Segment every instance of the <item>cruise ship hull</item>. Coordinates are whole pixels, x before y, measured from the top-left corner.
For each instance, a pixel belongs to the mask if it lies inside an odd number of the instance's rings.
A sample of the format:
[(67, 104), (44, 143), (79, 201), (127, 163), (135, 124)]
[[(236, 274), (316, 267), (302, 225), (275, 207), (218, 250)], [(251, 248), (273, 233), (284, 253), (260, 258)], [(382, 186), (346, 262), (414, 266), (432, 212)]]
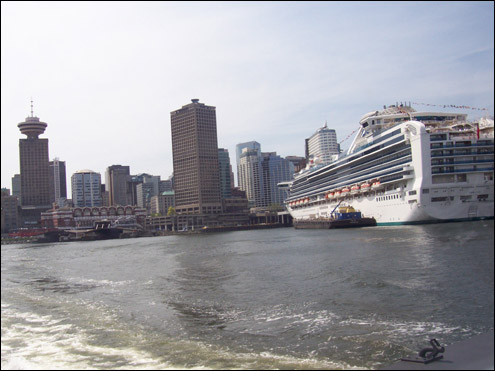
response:
[[(431, 223), (474, 220), (485, 219), (493, 219), (494, 215), (494, 202), (476, 202), (446, 201), (433, 205), (425, 200), (424, 205), (420, 202), (409, 203), (406, 195), (395, 199), (377, 201), (377, 197), (388, 197), (386, 196), (374, 196), (374, 195), (345, 200), (346, 204), (360, 210), (364, 217), (373, 217), (377, 220), (377, 225), (391, 225)], [(294, 219), (311, 219), (323, 217), (327, 217), (330, 213), (338, 204), (338, 202), (331, 202), (324, 206), (309, 206), (302, 208), (296, 210), (289, 208), (289, 212)], [(491, 191), (493, 195), (493, 186)]]

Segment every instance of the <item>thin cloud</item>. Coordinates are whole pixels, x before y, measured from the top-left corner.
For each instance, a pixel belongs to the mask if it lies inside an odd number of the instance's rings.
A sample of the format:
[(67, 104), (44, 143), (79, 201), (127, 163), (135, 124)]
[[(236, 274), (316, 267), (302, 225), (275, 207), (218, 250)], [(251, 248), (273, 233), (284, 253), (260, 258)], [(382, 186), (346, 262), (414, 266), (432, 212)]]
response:
[(2, 2), (2, 187), (11, 188), (10, 178), (19, 171), (18, 140), (21, 136), (16, 125), (29, 115), (31, 95), (35, 102), (35, 114), (49, 124), (44, 136), (50, 139), (50, 159), (56, 156), (67, 162), (68, 179), (77, 170), (88, 168), (101, 173), (112, 164), (130, 165), (132, 173), (146, 172), (166, 178), (172, 173), (170, 113), (196, 98), (217, 108), (218, 145), (228, 149), (235, 169), (235, 144), (251, 140), (259, 141), (264, 151), (276, 151), (283, 156), (304, 154), (304, 140), (327, 120), (329, 127), (336, 128), (339, 142), (352, 132), (363, 114), (400, 100), (488, 107), (493, 115), (493, 3), (458, 2), (454, 3), (355, 2), (347, 3), (321, 2), (204, 3), (136, 2), (129, 3), (41, 2)]

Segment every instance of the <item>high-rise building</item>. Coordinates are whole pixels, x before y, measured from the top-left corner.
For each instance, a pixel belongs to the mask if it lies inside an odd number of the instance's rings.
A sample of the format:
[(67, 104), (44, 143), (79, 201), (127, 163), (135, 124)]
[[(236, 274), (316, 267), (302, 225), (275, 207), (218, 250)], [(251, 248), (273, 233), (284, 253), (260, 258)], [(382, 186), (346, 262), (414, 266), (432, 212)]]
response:
[(240, 181), (240, 169), (239, 171), (240, 160), (242, 153), (245, 148), (249, 149), (256, 150), (257, 154), (257, 156), (261, 156), (261, 144), (255, 141), (250, 141), (248, 142), (240, 143), (236, 145), (236, 154), (237, 176), (237, 181), (240, 188), (242, 189)]
[(231, 191), (232, 186), (231, 177), (231, 168), (229, 154), (228, 150), (223, 148), (218, 149), (219, 160), (220, 180), (221, 190), (221, 194), (222, 198), (230, 198), (232, 194)]
[(19, 205), (21, 205), (21, 179), (20, 174), (15, 174), (13, 178), (12, 176), (12, 195), (17, 197), (18, 199)]
[(170, 207), (175, 207), (175, 196), (174, 191), (164, 191), (158, 195), (151, 197), (151, 201), (150, 203), (151, 207), (150, 211), (152, 215), (155, 214), (159, 214), (163, 216), (166, 216)]
[(51, 208), (51, 202), (49, 174), (49, 168), (48, 139), (38, 137), (45, 132), (47, 124), (43, 122), (37, 117), (33, 115), (32, 101), (31, 104), (31, 116), (27, 117), (25, 121), (18, 124), (21, 133), (27, 136), (27, 138), (19, 140), (19, 144), (21, 187), (21, 195), (22, 217), (24, 224), (29, 225), (39, 224), (41, 217), (41, 212), (45, 211)]
[(256, 149), (245, 147), (241, 154), (238, 167), (239, 187), (242, 191), (245, 191), (249, 203), (249, 207), (259, 207), (266, 206), (265, 203), (263, 172), (261, 153)]
[(129, 189), (129, 183), (131, 182), (130, 167), (128, 166), (116, 165), (112, 165), (107, 168), (105, 176), (106, 177), (105, 181), (106, 189), (109, 194), (109, 202), (111, 206), (122, 205), (120, 206), (132, 205), (132, 193)]
[(264, 185), (263, 183), (264, 191), (264, 206), (271, 206), (273, 205), (282, 206), (286, 197), (287, 197), (286, 191), (278, 187), (278, 183), (293, 179), (294, 169), (294, 165), (288, 160), (277, 155), (275, 152), (262, 153), (263, 162), (262, 163)]
[(101, 183), (101, 174), (90, 170), (80, 170), (73, 174), (71, 178), (72, 192), (72, 200), (74, 207), (98, 207), (102, 206)]
[(339, 153), (339, 146), (337, 142), (336, 131), (327, 127), (327, 123), (325, 121), (325, 125), (317, 130), (312, 136), (306, 139), (306, 156), (308, 161), (315, 160), (320, 162), (324, 164), (328, 163), (332, 161), (333, 156)]
[(20, 209), (17, 196), (10, 195), (10, 190), (2, 188), (1, 193), (1, 233), (7, 233), (19, 227), (20, 227), (19, 209)]
[(185, 105), (180, 109), (171, 112), (171, 125), (176, 211), (178, 213), (203, 214), (217, 214), (222, 212), (222, 206), (220, 186), (217, 136), (216, 115), (215, 107), (199, 103), (199, 99), (192, 99), (192, 103)]
[(66, 170), (65, 161), (61, 161), (57, 158), (53, 159), (55, 160), (49, 162), (50, 172), (51, 202), (55, 202), (59, 207), (63, 207), (67, 198), (66, 174)]

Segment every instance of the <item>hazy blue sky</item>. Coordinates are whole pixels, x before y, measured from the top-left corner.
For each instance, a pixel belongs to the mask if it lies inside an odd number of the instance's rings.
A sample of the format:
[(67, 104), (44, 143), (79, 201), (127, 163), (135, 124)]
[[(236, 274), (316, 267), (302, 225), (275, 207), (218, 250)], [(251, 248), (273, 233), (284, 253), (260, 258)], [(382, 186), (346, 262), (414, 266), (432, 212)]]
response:
[[(235, 144), (256, 139), (265, 152), (276, 151), (280, 156), (304, 155), (304, 141), (327, 121), (330, 128), (336, 129), (339, 142), (357, 128), (359, 119), (366, 113), (397, 102), (461, 105), (488, 109), (493, 116), (494, 88), (494, 2), (267, 2), (5, 2), (1, 1), (1, 115), (2, 187), (11, 188), (11, 177), (19, 171), (18, 139), (22, 137), (16, 125), (30, 115), (30, 99), (34, 99), (34, 114), (49, 125), (43, 137), (49, 138), (49, 155), (66, 161), (68, 188), (73, 172), (88, 168), (103, 174), (107, 167), (114, 164), (129, 165), (132, 174), (146, 172), (166, 179), (173, 172), (169, 113), (189, 103), (192, 97), (217, 108), (218, 145), (229, 150), (232, 165), (235, 169)], [(475, 119), (484, 115), (485, 111), (457, 109)], [(437, 107), (413, 105), (418, 110), (445, 110)], [(344, 149), (351, 143), (349, 139), (341, 143)]]

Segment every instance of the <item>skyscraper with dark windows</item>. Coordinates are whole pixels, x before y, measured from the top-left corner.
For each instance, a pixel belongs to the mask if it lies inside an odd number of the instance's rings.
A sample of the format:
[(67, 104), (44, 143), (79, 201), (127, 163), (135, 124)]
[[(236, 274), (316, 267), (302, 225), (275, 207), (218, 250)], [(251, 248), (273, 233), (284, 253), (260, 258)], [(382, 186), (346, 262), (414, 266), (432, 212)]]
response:
[(19, 139), (19, 156), (20, 162), (21, 196), (22, 220), (25, 225), (34, 225), (39, 224), (41, 217), (41, 212), (45, 211), (51, 208), (51, 199), (50, 185), (48, 139), (38, 137), (45, 132), (47, 124), (43, 122), (33, 114), (33, 107), (31, 101), (31, 116), (17, 125), (22, 134), (26, 135), (27, 138)]
[(219, 162), (219, 172), (220, 178), (221, 194), (222, 198), (231, 198), (232, 194), (231, 190), (232, 186), (231, 172), (232, 173), (229, 154), (228, 150), (223, 148), (218, 148)]
[(59, 207), (63, 207), (67, 198), (66, 173), (66, 167), (65, 161), (61, 161), (57, 158), (53, 159), (55, 160), (49, 162), (49, 175), (50, 179), (51, 199), (51, 203), (55, 202)]
[(109, 204), (112, 205), (122, 205), (120, 206), (132, 205), (132, 194), (129, 189), (129, 182), (131, 182), (130, 167), (128, 166), (116, 165), (112, 165), (107, 168), (105, 176), (105, 181), (106, 189), (109, 193)]
[(171, 112), (171, 126), (176, 209), (176, 213), (193, 214), (218, 214), (222, 212), (221, 190), (220, 183), (216, 117), (216, 108), (200, 103), (198, 99), (192, 99), (192, 102), (175, 111)]

